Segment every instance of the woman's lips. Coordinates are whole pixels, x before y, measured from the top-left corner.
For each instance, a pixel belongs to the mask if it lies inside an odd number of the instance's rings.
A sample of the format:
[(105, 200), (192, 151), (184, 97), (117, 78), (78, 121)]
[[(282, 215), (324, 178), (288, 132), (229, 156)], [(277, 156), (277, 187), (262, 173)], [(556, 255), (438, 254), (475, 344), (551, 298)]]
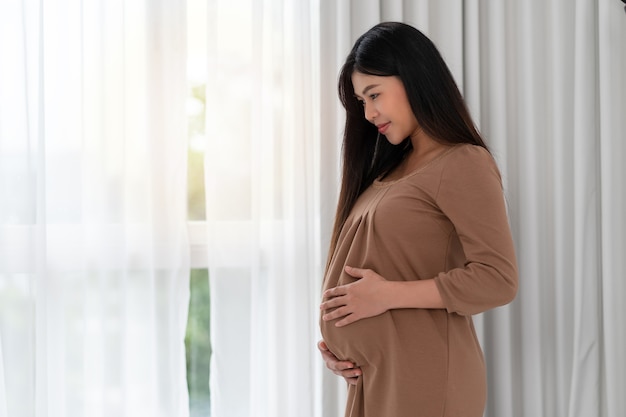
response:
[(390, 125), (391, 122), (388, 122), (383, 124), (377, 125), (378, 132), (381, 134), (385, 134), (385, 133)]

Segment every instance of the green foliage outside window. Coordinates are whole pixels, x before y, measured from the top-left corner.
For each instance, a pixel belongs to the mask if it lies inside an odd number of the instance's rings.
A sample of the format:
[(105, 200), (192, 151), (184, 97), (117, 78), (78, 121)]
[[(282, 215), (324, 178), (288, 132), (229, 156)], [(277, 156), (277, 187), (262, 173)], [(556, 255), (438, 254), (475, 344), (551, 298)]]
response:
[(209, 385), (211, 346), (210, 337), (210, 294), (207, 269), (195, 269), (191, 271), (190, 282), (191, 295), (190, 300), (188, 323), (185, 341), (187, 364), (187, 376), (190, 399), (190, 417), (205, 417), (210, 415), (210, 396)]

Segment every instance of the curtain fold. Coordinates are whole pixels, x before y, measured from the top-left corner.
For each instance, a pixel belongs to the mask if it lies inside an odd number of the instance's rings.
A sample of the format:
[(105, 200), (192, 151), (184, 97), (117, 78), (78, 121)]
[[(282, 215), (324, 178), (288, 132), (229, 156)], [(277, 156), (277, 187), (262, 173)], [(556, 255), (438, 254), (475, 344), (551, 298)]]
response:
[(215, 417), (260, 416), (313, 416), (319, 406), (316, 402), (320, 358), (316, 355), (317, 307), (320, 284), (321, 257), (319, 239), (320, 175), (319, 102), (316, 96), (318, 64), (316, 53), (318, 12), (311, 1), (251, 0), (225, 1), (215, 0), (209, 7), (207, 25), (210, 29), (206, 119), (209, 129), (205, 166), (211, 308), (212, 361), (211, 366), (211, 415)]
[(186, 216), (185, 55), (184, 4), (164, 1), (138, 2), (113, 1), (87, 2), (64, 0), (45, 2), (24, 0), (3, 3), (0, 13), (0, 278), (0, 382), (0, 416), (83, 416), (114, 415), (187, 416), (188, 412), (184, 350), (188, 293), (189, 267)]
[(626, 317), (626, 305), (623, 301), (626, 290), (626, 281), (623, 277), (626, 273), (626, 230), (626, 191), (623, 183), (626, 176), (626, 170), (623, 162), (626, 156), (626, 145), (624, 141), (626, 134), (626, 81), (624, 77), (626, 65), (626, 8), (619, 2), (598, 2), (598, 64), (599, 96), (598, 109), (600, 138), (599, 153), (601, 183), (600, 187), (601, 249), (602, 284), (600, 288), (600, 314), (603, 319), (601, 334), (603, 342), (601, 346), (602, 366), (604, 380), (601, 386), (602, 397), (606, 404), (603, 410), (604, 415), (609, 416), (624, 414), (626, 410), (626, 398), (623, 394), (626, 383), (626, 355), (623, 350), (626, 345), (626, 332), (621, 318)]

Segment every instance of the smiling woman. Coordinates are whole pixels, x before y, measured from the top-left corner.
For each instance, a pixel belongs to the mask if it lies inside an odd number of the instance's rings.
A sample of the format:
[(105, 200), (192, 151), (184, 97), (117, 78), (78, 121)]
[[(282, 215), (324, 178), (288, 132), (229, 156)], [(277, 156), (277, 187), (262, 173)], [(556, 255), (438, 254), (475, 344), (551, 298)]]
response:
[(364, 107), (364, 118), (376, 126), (379, 134), (383, 135), (391, 144), (398, 145), (408, 137), (418, 134), (420, 129), (407, 97), (405, 88), (400, 78), (395, 76), (383, 77), (366, 74), (356, 71), (352, 75), (352, 83), (354, 87), (355, 95)]
[[(366, 415), (412, 417), (417, 413), (430, 416), (483, 416), (486, 403), (486, 368), (471, 316), (510, 302), (517, 292), (517, 268), (514, 247), (505, 207), (499, 170), (473, 124), (452, 76), (432, 42), (418, 30), (404, 23), (387, 22), (376, 25), (358, 38), (340, 72), (339, 93), (347, 113), (344, 133), (342, 186), (326, 271), (320, 325), (326, 348), (321, 350), (329, 368), (334, 369), (347, 361), (353, 363), (343, 375), (350, 384), (345, 416), (361, 417)], [(364, 113), (357, 114), (358, 101), (364, 105)]]

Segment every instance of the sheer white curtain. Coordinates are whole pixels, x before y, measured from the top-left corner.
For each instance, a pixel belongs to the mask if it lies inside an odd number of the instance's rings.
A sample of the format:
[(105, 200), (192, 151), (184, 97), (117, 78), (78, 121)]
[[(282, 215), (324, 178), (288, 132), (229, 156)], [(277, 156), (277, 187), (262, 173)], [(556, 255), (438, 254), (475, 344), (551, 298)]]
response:
[(207, 97), (207, 150), (205, 162), (211, 298), (211, 338), (212, 342), (211, 395), (213, 417), (263, 416), (313, 416), (318, 406), (314, 373), (322, 371), (316, 354), (317, 310), (322, 258), (320, 243), (320, 164), (318, 58), (317, 10), (312, 1), (250, 0), (216, 0), (210, 2), (207, 19), (209, 50)]
[(149, 1), (9, 0), (0, 5), (0, 416), (188, 416), (184, 349), (189, 274), (186, 229), (185, 47), (183, 2)]

